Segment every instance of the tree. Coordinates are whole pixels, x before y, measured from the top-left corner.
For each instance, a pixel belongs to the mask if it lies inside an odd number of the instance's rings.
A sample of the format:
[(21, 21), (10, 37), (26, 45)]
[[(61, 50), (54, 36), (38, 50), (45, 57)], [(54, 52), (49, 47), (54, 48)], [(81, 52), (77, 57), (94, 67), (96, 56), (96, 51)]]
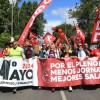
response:
[(36, 18), (32, 27), (31, 30), (37, 34), (37, 35), (42, 36), (43, 36), (44, 32), (45, 22), (46, 24), (46, 19), (44, 19), (44, 13), (41, 14)]
[[(17, 0), (16, 5), (13, 6), (13, 36), (18, 38), (19, 34), (20, 36), (21, 34), (24, 29), (24, 28), (29, 20), (31, 16), (37, 7), (38, 6), (38, 2), (36, 1), (32, 2), (32, 1), (25, 2), (25, 0), (22, 5), (23, 6), (19, 6), (19, 2), (21, 2), (21, 0)], [(3, 33), (5, 33), (6, 32), (10, 34), (11, 32), (11, 24), (12, 18), (11, 20), (12, 16), (12, 4), (10, 4), (9, 0), (0, 0), (0, 34)], [(44, 15), (43, 13), (41, 14), (36, 18), (34, 23), (31, 28), (31, 30), (37, 34), (37, 35), (41, 35), (41, 36), (43, 35), (44, 25), (46, 22), (45, 18), (44, 20)], [(1, 38), (0, 42), (1, 46), (4, 46), (4, 43), (6, 43), (5, 40), (6, 42), (5, 38), (3, 41)]]
[[(24, 1), (22, 5), (23, 6), (19, 6), (19, 2), (21, 1), (18, 1), (14, 7), (13, 5), (13, 35), (19, 34), (20, 35), (24, 29), (24, 28), (28, 22), (33, 13), (37, 7), (38, 6), (38, 2), (36, 1), (33, 2), (29, 1), (28, 2)], [(36, 18), (34, 23), (31, 28), (31, 30), (37, 34), (38, 35), (43, 35), (44, 25), (46, 22), (46, 20), (44, 18), (44, 14), (43, 13), (41, 14)], [(8, 26), (9, 31), (11, 34), (11, 19), (12, 15), (11, 17), (12, 11), (12, 6), (10, 3), (8, 14), (9, 23)]]
[(10, 22), (8, 17), (9, 13), (9, 6), (10, 8), (9, 0), (0, 0), (0, 33), (5, 32), (3, 31), (7, 30), (7, 26)]
[(86, 43), (87, 41), (90, 45), (91, 34), (93, 27), (93, 23), (94, 25), (95, 18), (97, 7), (98, 3), (99, 5), (99, 0), (87, 0), (89, 1), (85, 0), (80, 0), (80, 4), (77, 4), (76, 2), (76, 7), (72, 10), (71, 8), (69, 11), (69, 15), (70, 13), (71, 17), (75, 17), (76, 18), (78, 22), (78, 26), (87, 34)]
[(4, 44), (10, 43), (10, 34), (8, 32), (4, 32), (0, 34), (0, 47), (4, 47), (6, 45)]
[(73, 26), (70, 24), (62, 23), (64, 24), (62, 24), (58, 26), (56, 26), (56, 31), (52, 32), (54, 33), (52, 34), (58, 38), (59, 37), (58, 30), (58, 29), (62, 29), (62, 30), (69, 39), (71, 35), (75, 34), (75, 30)]
[[(20, 13), (19, 22), (19, 30), (18, 28), (19, 32), (18, 32), (20, 35), (26, 25), (31, 16), (35, 10), (37, 8), (38, 4), (36, 1), (32, 2), (28, 1), (30, 2), (25, 2), (23, 3), (21, 8), (19, 8)], [(31, 28), (31, 32), (32, 31), (38, 35), (43, 35), (44, 25), (46, 22), (46, 20), (44, 18), (44, 14), (43, 13), (41, 14), (35, 19), (34, 23)]]

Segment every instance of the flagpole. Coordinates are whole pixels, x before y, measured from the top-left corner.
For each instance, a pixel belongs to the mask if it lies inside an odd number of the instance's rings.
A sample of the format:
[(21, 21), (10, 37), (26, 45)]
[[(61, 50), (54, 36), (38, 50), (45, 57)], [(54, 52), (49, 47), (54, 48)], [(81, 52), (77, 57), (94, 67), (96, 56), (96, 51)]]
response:
[(65, 35), (66, 33), (66, 17), (65, 19)]
[(21, 11), (21, 7), (20, 10), (18, 12), (18, 30), (19, 28), (19, 15)]
[(13, 0), (12, 1), (12, 11), (11, 22), (11, 37), (13, 37)]

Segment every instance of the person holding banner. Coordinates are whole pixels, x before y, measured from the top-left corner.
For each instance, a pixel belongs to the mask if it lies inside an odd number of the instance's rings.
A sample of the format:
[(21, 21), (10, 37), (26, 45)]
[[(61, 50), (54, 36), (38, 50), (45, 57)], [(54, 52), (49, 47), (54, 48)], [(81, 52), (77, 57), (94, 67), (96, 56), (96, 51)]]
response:
[(28, 45), (24, 51), (26, 53), (24, 53), (26, 57), (26, 59), (27, 59), (31, 58), (33, 54), (32, 51), (32, 46)]
[(43, 58), (44, 56), (43, 52), (42, 51), (42, 47), (38, 45), (35, 45), (33, 51), (33, 58)]
[(48, 49), (47, 45), (44, 43), (42, 45), (42, 49), (43, 57), (41, 58), (46, 58), (46, 53)]
[(66, 52), (66, 44), (63, 44), (61, 49), (60, 58), (63, 58), (65, 56)]
[[(18, 42), (16, 41), (14, 41), (12, 46), (9, 50), (9, 55), (8, 53), (9, 57), (16, 58), (20, 58), (25, 59), (26, 58), (23, 51), (23, 48), (22, 48), (18, 46)], [(17, 89), (16, 87), (14, 88), (13, 89), (13, 93), (16, 93)]]
[[(44, 53), (42, 51), (42, 47), (39, 45), (35, 45), (33, 51), (33, 57), (31, 58), (44, 58)], [(38, 89), (41, 89), (41, 86), (39, 86)]]
[(0, 50), (0, 57), (3, 57), (4, 56), (2, 52)]
[(100, 57), (100, 44), (96, 47), (98, 48), (94, 48), (91, 52), (91, 54), (90, 52), (91, 56), (96, 56)]
[[(71, 56), (70, 52), (71, 53), (70, 51), (69, 53), (70, 48), (71, 47), (67, 45), (65, 48), (65, 52), (62, 58), (66, 58), (65, 59)], [(73, 90), (72, 86), (69, 86), (69, 90), (67, 91), (72, 92)]]
[[(49, 49), (47, 51), (46, 58), (59, 58), (59, 53), (58, 55), (57, 49), (56, 49), (54, 44), (51, 44)], [(55, 92), (55, 88), (53, 86), (51, 90), (53, 92)]]
[(60, 58), (59, 53), (59, 51), (57, 50), (55, 45), (53, 44), (52, 43), (47, 51), (46, 56), (46, 58)]
[(19, 45), (18, 47), (18, 42), (16, 41), (13, 42), (13, 47), (10, 48), (8, 56), (9, 54), (10, 57), (17, 58), (21, 58), (25, 59), (26, 58), (23, 51), (23, 47), (22, 49)]
[[(73, 58), (79, 58), (77, 57), (82, 58), (84, 57), (84, 58), (89, 56), (89, 52), (88, 54), (87, 50), (84, 49), (82, 43), (77, 44), (79, 45), (74, 45), (74, 49), (71, 56)], [(79, 87), (81, 90), (83, 86), (81, 85)]]
[(90, 55), (91, 50), (86, 42), (84, 45), (84, 48), (88, 53)]
[(10, 48), (10, 44), (6, 44), (4, 50), (3, 49), (3, 54), (4, 56), (8, 56)]
[(72, 56), (77, 57), (85, 57), (89, 56), (89, 53), (84, 49), (82, 44), (80, 43), (79, 43), (77, 48), (74, 50), (73, 49)]

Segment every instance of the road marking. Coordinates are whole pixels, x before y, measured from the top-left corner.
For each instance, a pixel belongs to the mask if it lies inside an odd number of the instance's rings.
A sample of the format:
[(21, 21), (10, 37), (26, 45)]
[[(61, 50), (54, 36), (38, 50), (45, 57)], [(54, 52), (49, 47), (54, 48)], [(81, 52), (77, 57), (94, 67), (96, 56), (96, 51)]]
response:
[(61, 94), (62, 100), (67, 100), (66, 96), (65, 95), (64, 91), (61, 90), (60, 92)]

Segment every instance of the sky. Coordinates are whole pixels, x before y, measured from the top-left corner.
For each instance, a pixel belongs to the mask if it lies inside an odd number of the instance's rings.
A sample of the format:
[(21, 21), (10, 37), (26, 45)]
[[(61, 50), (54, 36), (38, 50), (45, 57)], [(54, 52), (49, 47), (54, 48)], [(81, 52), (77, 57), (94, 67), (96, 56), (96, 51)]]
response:
[(50, 6), (44, 11), (44, 15), (47, 21), (46, 28), (45, 26), (45, 31), (49, 31), (48, 30), (52, 32), (52, 30), (49, 30), (54, 26), (56, 26), (66, 22), (66, 24), (72, 24), (73, 26), (73, 21), (77, 22), (76, 21), (76, 19), (74, 18), (69, 18), (68, 10), (71, 9), (73, 9), (75, 6), (77, 2), (78, 4), (80, 0), (53, 0)]
[[(44, 11), (44, 16), (47, 21), (47, 24), (45, 26), (45, 30), (43, 31), (47, 32), (48, 31), (52, 33), (52, 27), (54, 27), (61, 24), (66, 22), (66, 24), (72, 24), (73, 26), (73, 21), (76, 22), (76, 19), (74, 18), (69, 18), (68, 11), (69, 9), (73, 9), (75, 7), (76, 3), (79, 3), (81, 1), (79, 0), (52, 0), (52, 2), (48, 8)], [(22, 0), (22, 2), (25, 1), (38, 1), (38, 3), (42, 1), (40, 0)], [(12, 1), (16, 2), (16, 0), (14, 0)], [(12, 0), (10, 0), (11, 3)], [(21, 3), (20, 4), (21, 6)]]

